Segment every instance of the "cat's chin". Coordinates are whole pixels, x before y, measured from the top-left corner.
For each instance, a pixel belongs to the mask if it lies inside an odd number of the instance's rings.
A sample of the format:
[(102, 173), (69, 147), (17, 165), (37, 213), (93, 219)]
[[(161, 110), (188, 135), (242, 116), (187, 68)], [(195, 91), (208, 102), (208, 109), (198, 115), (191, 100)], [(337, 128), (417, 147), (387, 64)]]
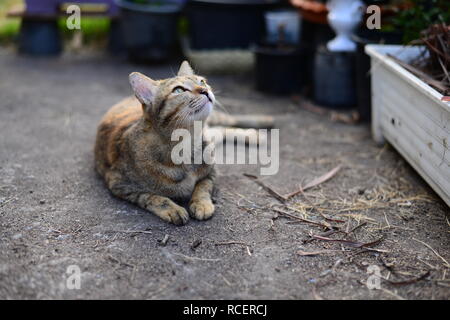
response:
[(190, 115), (190, 120), (193, 121), (204, 121), (209, 116), (212, 111), (213, 107), (213, 104), (209, 101), (208, 101), (198, 110)]

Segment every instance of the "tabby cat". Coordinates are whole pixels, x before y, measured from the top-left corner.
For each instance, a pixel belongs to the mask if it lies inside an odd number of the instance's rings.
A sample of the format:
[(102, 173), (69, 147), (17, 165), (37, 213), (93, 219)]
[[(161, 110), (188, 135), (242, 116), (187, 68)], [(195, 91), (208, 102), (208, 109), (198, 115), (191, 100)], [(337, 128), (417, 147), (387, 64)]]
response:
[[(174, 129), (183, 128), (192, 131), (194, 121), (202, 121), (205, 133), (208, 129), (207, 119), (215, 125), (250, 127), (271, 127), (272, 117), (256, 116), (233, 116), (214, 111), (210, 118), (216, 99), (205, 78), (195, 74), (187, 61), (183, 61), (176, 77), (156, 81), (136, 72), (130, 74), (129, 78), (135, 97), (126, 98), (111, 108), (102, 119), (97, 131), (95, 150), (95, 161), (96, 169), (103, 178), (113, 195), (131, 202), (155, 214), (165, 221), (179, 225), (186, 224), (190, 217), (200, 220), (208, 219), (213, 215), (215, 208), (211, 198), (215, 173), (213, 165), (204, 163), (198, 164), (174, 164), (171, 159), (171, 150), (178, 141), (171, 141), (171, 135)], [(211, 143), (203, 133), (202, 150)], [(188, 210), (176, 203), (188, 202)]]

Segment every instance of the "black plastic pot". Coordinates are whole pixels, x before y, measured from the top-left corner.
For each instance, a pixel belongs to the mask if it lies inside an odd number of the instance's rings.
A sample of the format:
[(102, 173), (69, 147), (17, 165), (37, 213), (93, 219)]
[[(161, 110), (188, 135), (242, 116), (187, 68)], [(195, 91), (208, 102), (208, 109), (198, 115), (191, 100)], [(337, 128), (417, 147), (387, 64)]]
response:
[(39, 56), (50, 56), (57, 55), (62, 51), (62, 46), (58, 26), (56, 19), (43, 19), (23, 18), (20, 31), (18, 48), (20, 53)]
[(268, 93), (279, 94), (284, 94), (299, 93), (305, 84), (305, 71), (307, 67), (306, 62), (306, 57), (308, 53), (307, 48), (287, 47), (280, 47), (265, 45), (256, 45), (252, 48), (256, 58), (255, 72), (256, 86), (257, 90)]
[(354, 71), (355, 57), (354, 53), (344, 52), (329, 52), (324, 45), (318, 48), (315, 56), (314, 71), (314, 99), (318, 104), (335, 109), (348, 109), (356, 106), (356, 95)]
[(370, 30), (364, 29), (352, 38), (357, 43), (356, 62), (355, 73), (356, 71), (357, 107), (361, 121), (371, 121), (371, 88), (370, 65), (370, 58), (364, 51), (367, 44), (402, 44), (402, 34), (397, 32), (382, 32), (378, 30)]
[(126, 53), (126, 49), (124, 43), (124, 38), (122, 35), (122, 31), (121, 20), (117, 19), (114, 19), (111, 21), (108, 39), (108, 50), (111, 54), (116, 55), (125, 55)]
[(313, 96), (314, 70), (314, 61), (315, 55), (317, 48), (326, 44), (329, 40), (333, 39), (335, 35), (329, 26), (330, 25), (325, 25), (311, 22), (306, 20), (302, 20), (301, 37), (301, 42), (304, 46), (308, 52), (305, 59), (307, 59), (305, 72), (303, 76), (306, 82), (307, 89), (306, 92), (308, 96)]
[(131, 3), (125, 0), (117, 0), (117, 3), (120, 8), (121, 14), (121, 24), (123, 43), (128, 52), (129, 59), (139, 62), (148, 62), (165, 60), (173, 56), (177, 43), (177, 24), (179, 13), (181, 10), (181, 5), (177, 4), (168, 4), (157, 6)]
[(247, 48), (253, 43), (260, 41), (263, 37), (265, 28), (264, 11), (275, 7), (278, 0), (233, 0), (192, 0), (188, 3), (187, 10), (187, 15), (189, 22), (189, 27), (190, 45), (192, 49), (216, 49), (239, 48)]

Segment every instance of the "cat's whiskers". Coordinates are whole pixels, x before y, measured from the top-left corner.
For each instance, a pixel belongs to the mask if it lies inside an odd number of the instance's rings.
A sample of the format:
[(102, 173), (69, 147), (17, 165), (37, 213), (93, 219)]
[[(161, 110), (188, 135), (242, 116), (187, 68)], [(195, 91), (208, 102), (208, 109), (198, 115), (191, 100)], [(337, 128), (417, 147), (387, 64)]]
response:
[(186, 110), (186, 108), (183, 108), (181, 112), (178, 114), (175, 122), (175, 126), (178, 126), (184, 122), (186, 122), (185, 121), (189, 115), (189, 110)]
[(175, 123), (174, 121), (175, 126), (179, 126), (181, 124), (186, 121), (186, 119), (190, 116), (191, 112), (191, 110), (193, 107), (193, 105), (196, 101), (196, 99), (190, 102), (180, 111), (178, 113), (175, 119)]
[(217, 95), (216, 97), (215, 106), (216, 106), (223, 111), (228, 114), (230, 114), (230, 113), (227, 109), (221, 102), (217, 100)]

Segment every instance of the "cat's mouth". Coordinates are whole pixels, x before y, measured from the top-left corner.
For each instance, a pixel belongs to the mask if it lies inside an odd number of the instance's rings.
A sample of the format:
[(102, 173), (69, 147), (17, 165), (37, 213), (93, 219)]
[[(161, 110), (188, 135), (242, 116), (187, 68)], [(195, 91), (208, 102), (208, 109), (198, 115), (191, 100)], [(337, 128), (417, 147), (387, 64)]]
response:
[(206, 93), (205, 95), (208, 99), (210, 103), (213, 103), (213, 101), (209, 94), (210, 93)]
[(192, 114), (197, 114), (201, 112), (207, 107), (212, 107), (212, 105), (213, 103), (211, 98), (207, 95), (203, 95), (202, 99), (199, 100), (194, 109), (192, 112)]

